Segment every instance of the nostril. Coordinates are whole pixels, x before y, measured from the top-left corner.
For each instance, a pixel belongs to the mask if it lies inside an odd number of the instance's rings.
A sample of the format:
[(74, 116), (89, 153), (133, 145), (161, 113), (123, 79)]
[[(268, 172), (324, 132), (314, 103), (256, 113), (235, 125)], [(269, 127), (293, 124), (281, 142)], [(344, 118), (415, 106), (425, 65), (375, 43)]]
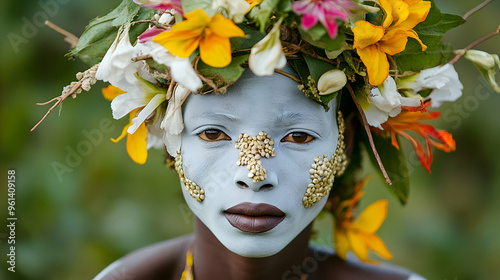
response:
[(242, 188), (248, 188), (248, 185), (245, 183), (241, 181), (238, 181), (237, 184)]
[(270, 190), (274, 187), (273, 186), (272, 184), (266, 184), (262, 186), (261, 186), (260, 190)]

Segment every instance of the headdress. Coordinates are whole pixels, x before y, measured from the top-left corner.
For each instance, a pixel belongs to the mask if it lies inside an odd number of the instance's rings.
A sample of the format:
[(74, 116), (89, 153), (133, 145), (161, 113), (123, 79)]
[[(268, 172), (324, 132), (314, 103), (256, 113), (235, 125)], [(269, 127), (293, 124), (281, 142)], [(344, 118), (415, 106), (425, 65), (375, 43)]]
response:
[[(339, 96), (339, 109), (349, 122), (346, 134), (358, 133), (352, 140), (351, 162), (343, 175), (337, 179), (326, 207), (335, 217), (335, 245), (339, 255), (344, 258), (347, 250), (352, 250), (364, 261), (368, 247), (385, 257), (391, 256), (375, 233), (385, 217), (388, 203), (381, 201), (372, 204), (355, 220), (351, 211), (362, 195), (366, 180), (356, 181), (355, 174), (360, 167), (363, 147), (393, 194), (404, 204), (409, 190), (408, 169), (400, 141), (406, 139), (412, 144), (423, 167), (429, 172), (433, 160), (432, 147), (448, 152), (456, 150), (452, 134), (421, 122), (439, 118), (440, 114), (431, 110), (446, 102), (455, 102), (462, 94), (462, 85), (453, 64), (462, 56), (472, 61), (496, 92), (500, 92), (494, 76), (500, 65), (499, 56), (472, 49), (475, 42), (465, 49), (456, 51), (441, 39), (447, 31), (466, 22), (461, 16), (442, 13), (433, 1), (413, 0), (231, 0), (123, 0), (119, 6), (108, 14), (92, 20), (68, 56), (77, 57), (93, 66), (77, 76), (77, 81), (66, 87), (49, 112), (67, 98), (89, 90), (98, 79), (112, 84), (103, 90), (104, 97), (110, 101), (114, 119), (119, 119), (129, 115), (130, 121), (116, 141), (127, 137), (127, 151), (134, 161), (140, 164), (146, 162), (148, 149), (152, 147), (166, 149), (173, 157), (180, 149), (180, 136), (183, 129), (181, 106), (189, 94), (224, 94), (229, 86), (238, 80), (246, 67), (259, 76), (280, 73), (298, 81), (300, 91), (327, 109), (330, 101)], [(293, 66), (299, 78), (281, 71), (287, 62)]]

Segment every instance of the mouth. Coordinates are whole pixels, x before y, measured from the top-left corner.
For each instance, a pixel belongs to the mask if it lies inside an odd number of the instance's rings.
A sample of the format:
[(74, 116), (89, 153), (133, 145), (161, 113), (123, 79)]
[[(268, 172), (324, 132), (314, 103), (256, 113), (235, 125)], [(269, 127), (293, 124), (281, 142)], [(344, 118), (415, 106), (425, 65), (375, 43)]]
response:
[(262, 233), (271, 230), (284, 220), (286, 214), (276, 207), (268, 204), (257, 204), (246, 202), (235, 205), (224, 212), (225, 217), (232, 226), (244, 232), (251, 233)]

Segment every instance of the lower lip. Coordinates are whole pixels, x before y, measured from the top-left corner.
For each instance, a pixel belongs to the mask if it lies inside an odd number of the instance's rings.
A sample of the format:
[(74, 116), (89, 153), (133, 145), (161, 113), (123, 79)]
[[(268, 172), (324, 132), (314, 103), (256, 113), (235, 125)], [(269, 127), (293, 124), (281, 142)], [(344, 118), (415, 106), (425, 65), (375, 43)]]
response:
[(239, 214), (228, 213), (224, 213), (225, 217), (232, 226), (244, 232), (251, 233), (261, 233), (269, 231), (275, 227), (284, 220), (285, 216), (250, 216)]

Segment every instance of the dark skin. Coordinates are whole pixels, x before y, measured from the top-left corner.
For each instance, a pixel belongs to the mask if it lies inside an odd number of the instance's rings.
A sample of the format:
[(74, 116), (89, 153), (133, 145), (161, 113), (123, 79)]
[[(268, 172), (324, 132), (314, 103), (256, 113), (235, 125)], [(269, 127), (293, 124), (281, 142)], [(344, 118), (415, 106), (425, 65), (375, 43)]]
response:
[(309, 247), (309, 239), (311, 232), (311, 224), (307, 227), (289, 244), (281, 251), (273, 256), (262, 258), (248, 258), (240, 256), (230, 251), (222, 245), (205, 225), (199, 220), (195, 218), (195, 229), (194, 234), (155, 244), (132, 253), (122, 258), (118, 266), (114, 267), (103, 279), (108, 280), (142, 280), (168, 279), (179, 280), (185, 267), (186, 255), (189, 248), (193, 248), (194, 274), (196, 280), (228, 280), (232, 279), (245, 280), (274, 280), (278, 279), (293, 280), (299, 280), (303, 274), (307, 274), (307, 280), (333, 279), (344, 280), (370, 279), (377, 280), (407, 280), (410, 274), (408, 271), (380, 266), (357, 263), (343, 260), (333, 254)]

